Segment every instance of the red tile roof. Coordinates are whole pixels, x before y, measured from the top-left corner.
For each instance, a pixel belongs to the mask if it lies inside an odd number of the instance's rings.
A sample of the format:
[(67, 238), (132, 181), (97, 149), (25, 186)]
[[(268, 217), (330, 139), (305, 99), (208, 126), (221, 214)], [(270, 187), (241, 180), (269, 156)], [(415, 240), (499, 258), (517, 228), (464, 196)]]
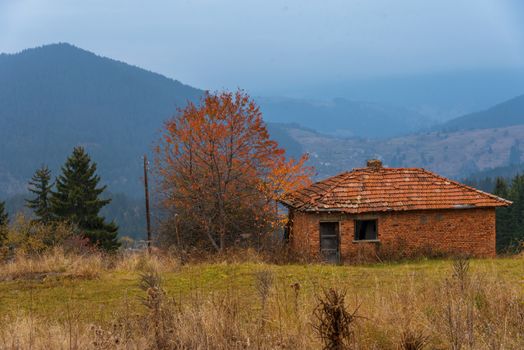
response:
[(332, 211), (350, 213), (439, 209), (460, 209), (476, 207), (492, 207), (509, 206), (511, 202), (502, 198), (484, 192), (448, 179), (421, 168), (394, 168), (369, 167), (355, 169), (350, 172), (345, 172), (316, 183), (303, 189), (287, 194), (282, 201), (283, 204), (301, 211)]

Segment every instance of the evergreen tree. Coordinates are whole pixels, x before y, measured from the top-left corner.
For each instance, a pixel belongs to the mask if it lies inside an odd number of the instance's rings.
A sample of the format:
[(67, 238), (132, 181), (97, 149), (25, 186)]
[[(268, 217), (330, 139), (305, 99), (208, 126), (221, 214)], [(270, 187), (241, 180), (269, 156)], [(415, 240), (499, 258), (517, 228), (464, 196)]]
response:
[(62, 168), (62, 174), (56, 179), (56, 191), (51, 194), (51, 205), (53, 214), (57, 219), (67, 221), (77, 225), (87, 238), (93, 243), (106, 250), (116, 250), (119, 246), (117, 235), (118, 227), (114, 222), (106, 223), (105, 218), (99, 215), (100, 209), (110, 203), (110, 199), (101, 199), (100, 196), (105, 190), (106, 186), (98, 187), (100, 178), (96, 173), (96, 163), (92, 162), (89, 156), (82, 147), (76, 147)]
[(0, 247), (2, 247), (4, 243), (7, 238), (8, 215), (5, 208), (5, 202), (0, 202)]
[(497, 177), (495, 183), (494, 192), (493, 192), (495, 195), (505, 199), (508, 197), (508, 185), (505, 179), (500, 177)]
[(0, 227), (2, 226), (6, 226), (8, 223), (8, 215), (5, 208), (5, 202), (0, 202)]
[(512, 250), (519, 247), (522, 241), (524, 243), (524, 175), (517, 174), (513, 179), (509, 191), (508, 198), (514, 202), (509, 208), (509, 233), (504, 242), (505, 248), (509, 248)]
[(34, 211), (38, 221), (44, 223), (50, 222), (52, 218), (51, 211), (50, 200), (51, 190), (53, 185), (51, 182), (51, 172), (47, 166), (43, 166), (36, 171), (29, 183), (29, 190), (36, 196), (32, 199), (26, 200), (26, 206)]
[[(508, 207), (502, 207), (496, 208), (496, 221), (497, 225), (496, 230), (496, 242), (497, 250), (502, 251), (507, 249), (511, 240), (512, 231), (512, 227), (511, 216), (512, 206)], [(505, 199), (509, 199), (509, 190), (508, 185), (505, 179), (498, 177), (495, 183), (495, 187), (493, 193), (498, 196)]]

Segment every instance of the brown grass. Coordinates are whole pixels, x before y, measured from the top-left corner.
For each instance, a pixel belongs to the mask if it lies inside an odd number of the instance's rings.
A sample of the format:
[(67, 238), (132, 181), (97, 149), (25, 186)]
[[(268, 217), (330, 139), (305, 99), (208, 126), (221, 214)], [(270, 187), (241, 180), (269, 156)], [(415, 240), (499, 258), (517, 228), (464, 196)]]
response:
[(56, 247), (45, 253), (41, 254), (35, 254), (30, 256), (23, 254), (18, 254), (12, 259), (1, 265), (0, 274), (0, 281), (5, 281), (22, 279), (35, 280), (41, 280), (53, 276), (60, 276), (74, 278), (81, 278), (90, 279), (97, 278), (104, 269), (104, 261), (101, 254), (94, 253), (86, 255), (66, 254), (61, 247)]

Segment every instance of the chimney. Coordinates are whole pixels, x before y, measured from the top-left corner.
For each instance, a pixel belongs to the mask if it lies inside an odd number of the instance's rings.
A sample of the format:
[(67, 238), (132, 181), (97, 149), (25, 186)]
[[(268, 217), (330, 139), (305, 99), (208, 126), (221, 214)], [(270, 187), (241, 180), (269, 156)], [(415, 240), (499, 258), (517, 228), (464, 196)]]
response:
[(377, 170), (382, 168), (383, 166), (381, 160), (377, 159), (371, 159), (367, 161), (367, 167), (372, 169), (373, 170)]

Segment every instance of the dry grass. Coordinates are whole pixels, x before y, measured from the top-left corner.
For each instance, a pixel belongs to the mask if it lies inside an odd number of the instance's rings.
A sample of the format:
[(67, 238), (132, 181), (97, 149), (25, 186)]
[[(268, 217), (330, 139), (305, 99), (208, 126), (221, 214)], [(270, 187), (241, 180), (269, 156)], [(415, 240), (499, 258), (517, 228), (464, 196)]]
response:
[(11, 260), (1, 265), (0, 274), (0, 281), (5, 281), (22, 279), (35, 280), (42, 280), (54, 276), (61, 276), (71, 278), (81, 278), (90, 279), (97, 278), (104, 269), (104, 261), (101, 254), (96, 253), (83, 255), (70, 254), (66, 254), (62, 248), (57, 247), (45, 253), (28, 256), (22, 253), (16, 256)]
[(154, 252), (156, 253), (150, 256), (146, 254), (134, 253), (126, 254), (119, 257), (114, 260), (115, 263), (113, 269), (117, 271), (134, 271), (139, 272), (149, 270), (153, 270), (162, 273), (175, 272), (181, 267), (180, 259), (176, 256), (160, 252)]
[(150, 256), (143, 254), (124, 254), (116, 256), (106, 255), (100, 252), (92, 252), (84, 254), (66, 253), (62, 247), (55, 247), (43, 253), (29, 255), (20, 253), (12, 259), (0, 264), (0, 281), (29, 280), (43, 280), (47, 278), (93, 279), (97, 278), (103, 273), (111, 271), (117, 271), (138, 272), (150, 269), (154, 269), (160, 273), (177, 271), (176, 270), (180, 265), (178, 258), (165, 254), (161, 254)]
[[(337, 315), (354, 316), (346, 330), (347, 340), (339, 343), (342, 349), (524, 349), (524, 261), (521, 257), (486, 260), (440, 260), (401, 264), (387, 264), (360, 266), (291, 265), (280, 266), (257, 263), (230, 264), (225, 262), (183, 265), (169, 256), (151, 257), (137, 255), (120, 257), (88, 256), (69, 256), (56, 249), (52, 254), (32, 259), (18, 257), (16, 261), (0, 267), (4, 282), (0, 283), (0, 349), (284, 349), (319, 349), (326, 344), (315, 329), (332, 334), (327, 320), (340, 320), (345, 318), (327, 316), (319, 310), (335, 310)], [(345, 291), (343, 302), (330, 303), (322, 292), (332, 288)], [(68, 276), (65, 281), (28, 280), (35, 272)], [(319, 308), (319, 299), (328, 303)], [(104, 307), (93, 307), (102, 302)]]

